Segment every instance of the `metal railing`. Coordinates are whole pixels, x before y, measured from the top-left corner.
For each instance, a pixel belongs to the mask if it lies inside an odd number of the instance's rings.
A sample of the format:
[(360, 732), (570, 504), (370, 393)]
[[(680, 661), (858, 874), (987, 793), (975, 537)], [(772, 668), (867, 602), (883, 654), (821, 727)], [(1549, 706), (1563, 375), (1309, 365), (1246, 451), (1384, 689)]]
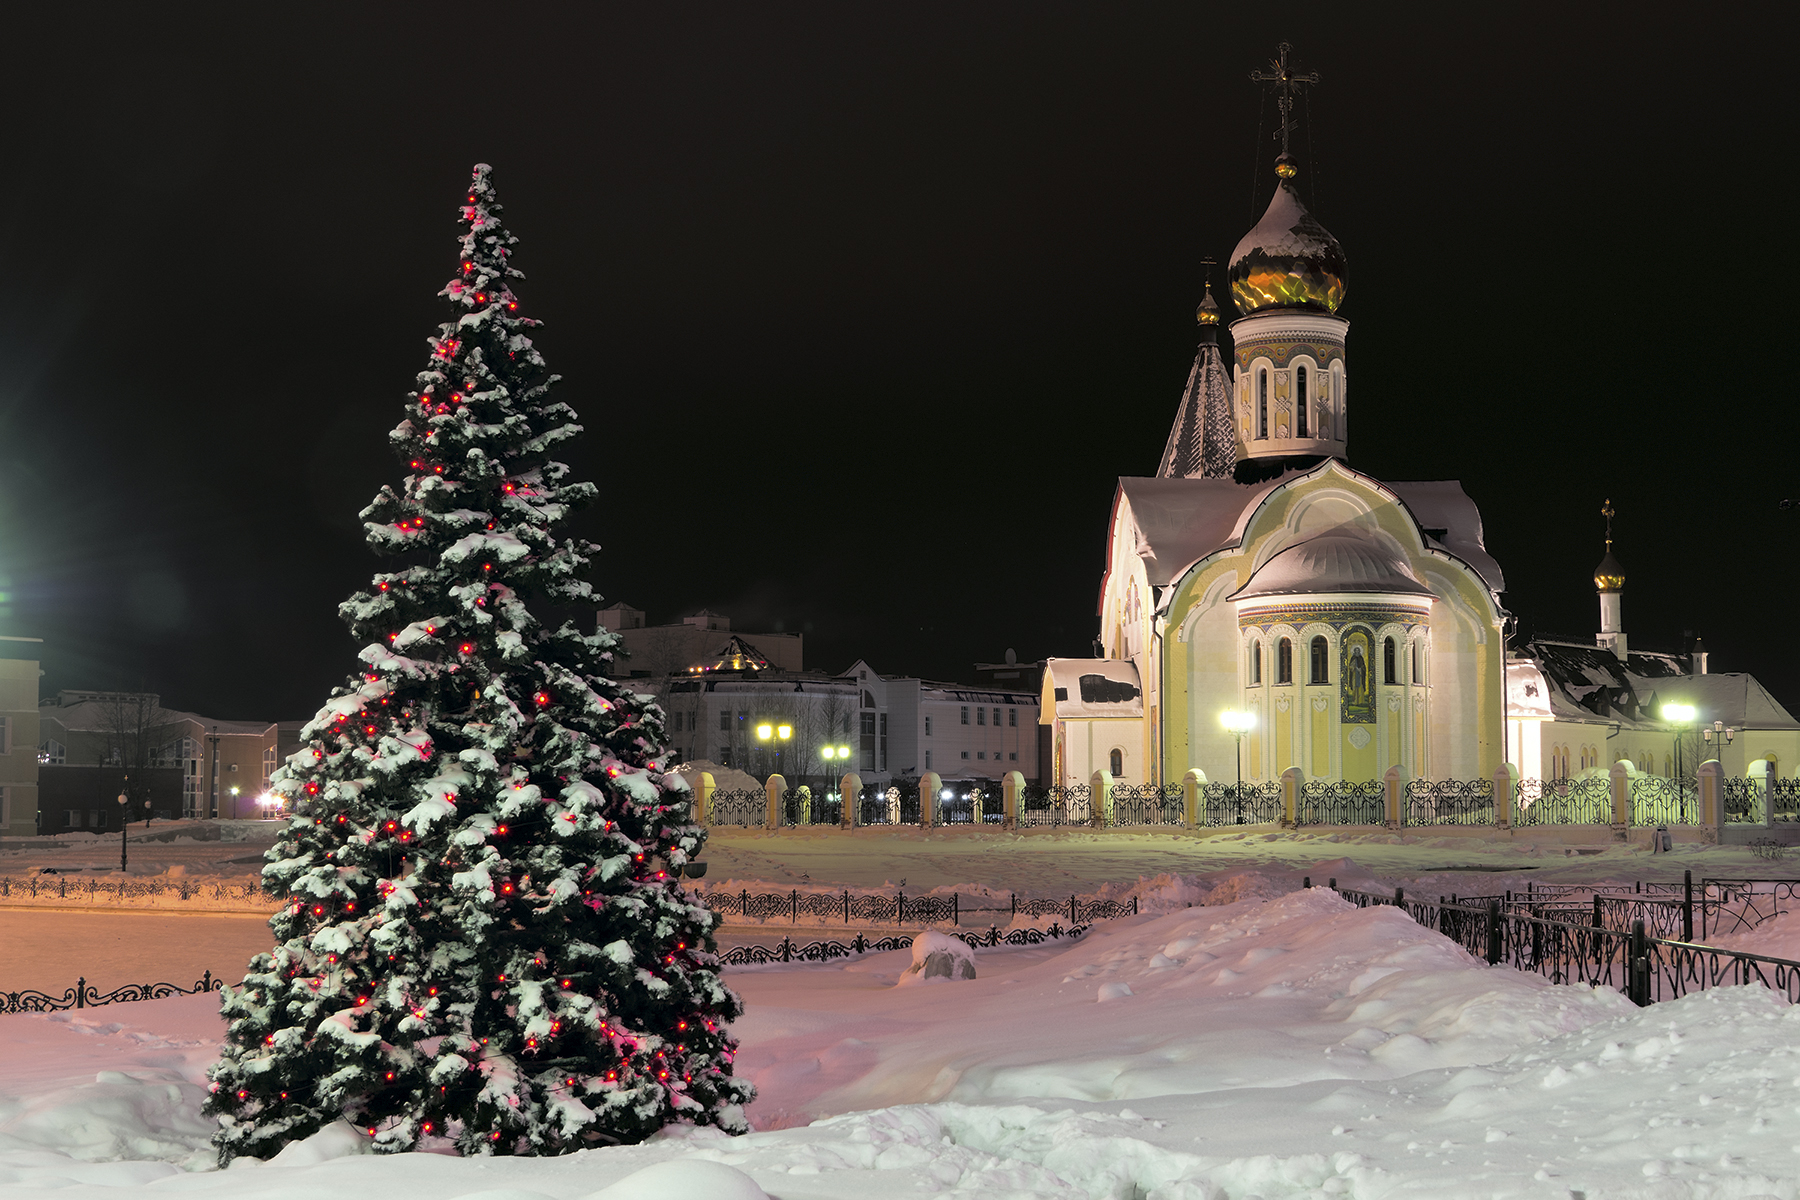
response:
[(1442, 781), (1412, 780), (1407, 783), (1402, 816), (1405, 824), (1411, 826), (1456, 825), (1492, 825), (1495, 821), (1495, 794), (1492, 780), (1480, 779), (1467, 781), (1448, 780)]
[(1689, 825), (1699, 823), (1699, 800), (1696, 781), (1692, 779), (1677, 779), (1645, 774), (1630, 777), (1631, 824), (1636, 826)]
[(1304, 784), (1295, 804), (1294, 821), (1295, 826), (1318, 825), (1383, 825), (1386, 821), (1386, 788), (1381, 780), (1349, 781), (1308, 780)]
[(1604, 776), (1591, 776), (1582, 778), (1520, 780), (1511, 821), (1515, 826), (1538, 825), (1611, 825), (1613, 815), (1610, 779)]
[(71, 899), (97, 903), (168, 897), (185, 901), (194, 899), (264, 903), (273, 906), (276, 900), (264, 893), (260, 882), (250, 883), (211, 882), (188, 879), (73, 879), (62, 876), (29, 876), (22, 878), (0, 877), (0, 899)]
[(835, 793), (813, 790), (807, 784), (784, 791), (782, 801), (783, 823), (790, 826), (836, 825), (842, 822), (842, 798)]
[[(910, 949), (913, 938), (904, 935), (871, 939), (858, 935), (849, 942), (817, 941), (802, 944), (785, 937), (774, 946), (754, 945), (734, 946), (720, 953), (717, 959), (725, 966), (763, 965), (798, 961), (819, 962), (869, 953)], [(1054, 923), (1046, 929), (1027, 928), (1004, 931), (992, 926), (986, 933), (962, 933), (954, 934), (974, 949), (1040, 945), (1049, 941), (1078, 938), (1091, 927), (1084, 925), (1064, 929)]]
[(1051, 787), (1028, 785), (1020, 792), (1016, 817), (1018, 825), (1024, 827), (1048, 827), (1092, 824), (1092, 790), (1088, 784)]
[(697, 893), (702, 902), (721, 917), (736, 916), (748, 921), (763, 922), (785, 920), (797, 924), (802, 917), (865, 924), (956, 924), (968, 913), (1007, 913), (1014, 917), (1062, 916), (1072, 925), (1138, 914), (1138, 900), (1114, 901), (1071, 894), (1066, 901), (1060, 898), (1025, 898), (1013, 892), (1006, 906), (965, 903), (960, 894), (908, 896), (904, 893), (799, 891), (754, 893), (719, 889)]
[(1401, 888), (1390, 896), (1334, 888), (1338, 894), (1361, 907), (1392, 904), (1402, 907), (1422, 926), (1437, 931), (1489, 963), (1540, 973), (1554, 982), (1612, 986), (1641, 1006), (1713, 987), (1760, 983), (1793, 1002), (1800, 1001), (1800, 962), (1651, 936), (1643, 919), (1634, 919), (1629, 932), (1506, 911), (1498, 899), (1489, 897), (1485, 905), (1407, 900)]
[(767, 822), (767, 798), (765, 792), (759, 789), (733, 789), (729, 790), (715, 790), (710, 797), (711, 823), (717, 825), (761, 826)]
[(1185, 787), (1181, 784), (1162, 785), (1146, 783), (1142, 784), (1115, 784), (1111, 789), (1111, 811), (1109, 823), (1112, 827), (1145, 826), (1179, 826), (1185, 823)]
[(87, 1008), (114, 1003), (166, 998), (179, 995), (191, 995), (222, 990), (223, 981), (214, 979), (209, 970), (190, 988), (171, 983), (127, 984), (102, 994), (81, 977), (75, 987), (64, 990), (60, 996), (35, 990), (0, 992), (0, 1014), (37, 1013)]
[(1284, 818), (1284, 805), (1281, 782), (1272, 780), (1261, 782), (1226, 784), (1209, 782), (1204, 787), (1197, 819), (1200, 824), (1210, 828), (1277, 823)]
[(1764, 797), (1761, 781), (1746, 777), (1722, 777), (1720, 781), (1720, 800), (1722, 808), (1722, 822), (1727, 823), (1761, 823)]

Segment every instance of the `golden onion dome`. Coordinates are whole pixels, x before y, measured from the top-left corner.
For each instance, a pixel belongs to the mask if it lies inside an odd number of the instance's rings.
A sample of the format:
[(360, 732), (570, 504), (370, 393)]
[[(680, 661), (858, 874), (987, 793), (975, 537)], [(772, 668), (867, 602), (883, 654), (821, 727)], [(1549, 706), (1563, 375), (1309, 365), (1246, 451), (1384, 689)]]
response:
[(1611, 551), (1612, 541), (1608, 538), (1606, 553), (1594, 572), (1594, 583), (1599, 592), (1621, 592), (1625, 583), (1625, 576), (1622, 565)]
[(1219, 307), (1210, 292), (1210, 284), (1208, 284), (1196, 314), (1198, 324), (1202, 326), (1217, 326), (1220, 322)]
[(1293, 182), (1298, 169), (1286, 153), (1277, 159), (1278, 184), (1272, 202), (1259, 223), (1239, 242), (1230, 262), (1229, 277), (1234, 302), (1243, 315), (1274, 308), (1305, 309), (1333, 313), (1341, 305), (1346, 289), (1346, 261), (1341, 245), (1309, 212), (1299, 198)]

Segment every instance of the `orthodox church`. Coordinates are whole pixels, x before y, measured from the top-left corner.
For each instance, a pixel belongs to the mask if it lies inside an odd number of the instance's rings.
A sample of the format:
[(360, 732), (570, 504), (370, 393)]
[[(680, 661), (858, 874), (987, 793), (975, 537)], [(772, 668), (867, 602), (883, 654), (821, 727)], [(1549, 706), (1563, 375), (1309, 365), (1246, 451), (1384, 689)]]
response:
[[(1223, 314), (1208, 286), (1198, 311), (1199, 347), (1156, 475), (1119, 479), (1110, 517), (1096, 659), (1048, 659), (1040, 709), (1040, 777), (1048, 783), (1085, 783), (1099, 770), (1126, 784), (1176, 782), (1194, 767), (1216, 782), (1272, 780), (1297, 765), (1308, 779), (1374, 781), (1396, 766), (1410, 779), (1481, 780), (1510, 760), (1529, 778), (1555, 778), (1636, 758), (1633, 768), (1692, 775), (1701, 738), (1691, 725), (1688, 762), (1670, 761), (1681, 734), (1662, 717), (1661, 702), (1692, 697), (1707, 723), (1719, 712), (1761, 732), (1738, 745), (1742, 754), (1800, 757), (1800, 726), (1751, 677), (1706, 675), (1705, 657), (1628, 653), (1618, 614), (1623, 572), (1610, 552), (1595, 573), (1602, 633), (1591, 646), (1536, 642), (1509, 656), (1502, 570), (1484, 546), (1480, 513), (1457, 481), (1384, 481), (1357, 470), (1346, 461), (1349, 429), (1345, 254), (1300, 199), (1297, 163), (1283, 149), (1270, 207), (1229, 259), (1231, 360), (1219, 346)], [(1285, 122), (1291, 82), (1282, 49), (1279, 81)]]

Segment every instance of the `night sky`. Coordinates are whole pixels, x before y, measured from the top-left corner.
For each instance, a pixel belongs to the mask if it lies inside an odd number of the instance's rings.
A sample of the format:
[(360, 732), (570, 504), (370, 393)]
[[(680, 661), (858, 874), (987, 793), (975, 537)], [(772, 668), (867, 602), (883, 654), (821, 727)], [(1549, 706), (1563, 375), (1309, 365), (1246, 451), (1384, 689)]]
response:
[(1684, 629), (1704, 633), (1717, 670), (1750, 670), (1800, 712), (1800, 652), (1789, 628), (1800, 578), (1796, 423), (1792, 175), (1791, 18), (1772, 6), (1692, 6), (1679, 22), (1637, 5), (1454, 6), (934, 3), (899, 4), (176, 6), (68, 5), (9, 19), (0, 260), (0, 633), (43, 637), (44, 687), (134, 687), (219, 718), (305, 718), (355, 664), (336, 605), (375, 570), (356, 513), (399, 469), (386, 447), (456, 264), (456, 209), (471, 163), (493, 162), (543, 351), (588, 430), (568, 458), (603, 494), (576, 527), (603, 545), (593, 584), (664, 622), (705, 605), (747, 628), (806, 632), (809, 665), (968, 679), (973, 661), (1088, 653), (1114, 480), (1154, 471), (1193, 356), (1204, 257), (1224, 260), (1270, 199), (1274, 107), (1247, 77), (1289, 39), (1299, 68), (1321, 72), (1294, 139), (1304, 197), (1348, 253), (1349, 462), (1381, 479), (1458, 478), (1478, 504), (1524, 628), (1592, 635), (1603, 499), (1612, 497), (1632, 645), (1679, 647)]

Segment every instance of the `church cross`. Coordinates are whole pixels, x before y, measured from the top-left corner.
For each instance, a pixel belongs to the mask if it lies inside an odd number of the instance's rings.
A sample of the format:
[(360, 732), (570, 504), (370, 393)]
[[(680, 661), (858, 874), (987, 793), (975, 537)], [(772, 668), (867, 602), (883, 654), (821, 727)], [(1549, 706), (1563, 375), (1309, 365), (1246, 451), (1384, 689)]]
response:
[(1268, 71), (1251, 71), (1251, 81), (1274, 85), (1281, 117), (1280, 135), (1283, 156), (1289, 154), (1289, 139), (1294, 126), (1291, 117), (1294, 93), (1302, 86), (1319, 83), (1320, 77), (1317, 72), (1295, 74), (1289, 63), (1290, 43), (1283, 42), (1278, 45), (1278, 58), (1270, 60)]
[(1613, 541), (1611, 530), (1611, 524), (1615, 511), (1608, 497), (1603, 503), (1602, 514), (1606, 521), (1606, 545), (1610, 549)]

